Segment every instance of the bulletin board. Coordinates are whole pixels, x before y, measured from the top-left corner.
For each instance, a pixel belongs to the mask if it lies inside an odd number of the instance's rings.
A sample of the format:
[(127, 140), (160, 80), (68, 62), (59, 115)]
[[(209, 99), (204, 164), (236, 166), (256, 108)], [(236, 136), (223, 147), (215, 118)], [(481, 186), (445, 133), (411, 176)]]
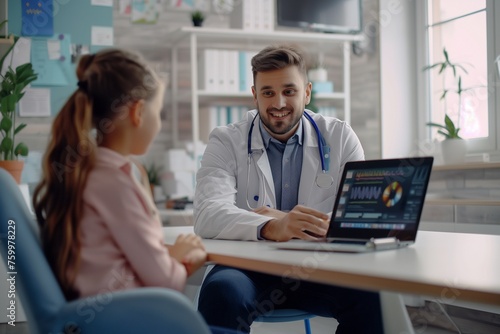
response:
[[(32, 39), (31, 50), (32, 60), (43, 72), (37, 81), (33, 83), (33, 87), (41, 87), (50, 89), (51, 115), (56, 115), (68, 98), (75, 90), (77, 81), (75, 72), (76, 64), (71, 61), (70, 57), (64, 56), (57, 60), (46, 59), (45, 54), (48, 40), (60, 41), (61, 48), (65, 49), (71, 44), (88, 46), (89, 51), (93, 53), (110, 46), (92, 45), (92, 32), (102, 28), (113, 28), (113, 8), (108, 6), (91, 5), (98, 2), (91, 0), (53, 0), (53, 36), (25, 36)], [(9, 32), (21, 37), (22, 19), (22, 0), (8, 0), (8, 8)]]

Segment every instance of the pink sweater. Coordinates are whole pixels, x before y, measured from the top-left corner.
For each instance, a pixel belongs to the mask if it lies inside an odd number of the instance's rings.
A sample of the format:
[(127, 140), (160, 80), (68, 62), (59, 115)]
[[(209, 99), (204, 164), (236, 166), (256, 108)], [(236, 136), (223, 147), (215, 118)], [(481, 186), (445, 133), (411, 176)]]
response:
[(104, 148), (98, 148), (96, 164), (89, 176), (84, 192), (84, 214), (80, 225), (82, 242), (80, 267), (74, 284), (82, 297), (119, 290), (148, 286), (165, 287), (180, 290), (184, 288), (187, 276), (184, 266), (171, 257), (163, 244), (163, 236), (160, 222), (156, 208), (151, 198), (139, 184), (132, 174), (132, 164), (129, 159), (114, 151)]

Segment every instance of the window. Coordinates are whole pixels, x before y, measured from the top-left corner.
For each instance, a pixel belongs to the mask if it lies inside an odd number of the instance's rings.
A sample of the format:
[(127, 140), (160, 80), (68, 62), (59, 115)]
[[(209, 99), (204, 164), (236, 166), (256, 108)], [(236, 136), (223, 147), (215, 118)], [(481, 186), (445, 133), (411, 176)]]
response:
[[(494, 41), (500, 37), (500, 32), (495, 32), (494, 15), (498, 16), (499, 8), (495, 9), (495, 0), (426, 0), (425, 5), (425, 34), (426, 46), (425, 65), (433, 64), (444, 61), (443, 49), (446, 49), (450, 62), (462, 65), (465, 71), (457, 67), (457, 72), (455, 78), (451, 70), (446, 73), (439, 73), (439, 68), (435, 68), (426, 72), (428, 82), (424, 94), (428, 102), (428, 110), (427, 121), (443, 124), (446, 113), (460, 129), (460, 135), (464, 138), (469, 140), (469, 152), (487, 152), (498, 151), (500, 146), (496, 133), (498, 128), (495, 103), (499, 91), (498, 82), (498, 72), (495, 62), (497, 52)], [(432, 139), (441, 139), (436, 129), (428, 127), (425, 133)], [(457, 93), (459, 75), (461, 79), (462, 94)], [(443, 99), (443, 91), (448, 91)]]

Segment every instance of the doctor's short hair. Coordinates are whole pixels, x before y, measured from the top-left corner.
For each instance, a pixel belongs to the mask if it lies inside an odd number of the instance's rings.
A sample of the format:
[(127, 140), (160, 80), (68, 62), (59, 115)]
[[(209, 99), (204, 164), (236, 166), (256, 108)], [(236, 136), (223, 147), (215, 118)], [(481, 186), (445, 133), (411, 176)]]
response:
[(265, 48), (252, 58), (251, 63), (253, 75), (253, 81), (255, 85), (256, 74), (259, 72), (264, 72), (282, 69), (291, 66), (297, 66), (304, 79), (305, 84), (308, 81), (307, 76), (306, 59), (304, 53), (297, 46), (289, 45), (278, 45), (274, 46), (269, 46)]

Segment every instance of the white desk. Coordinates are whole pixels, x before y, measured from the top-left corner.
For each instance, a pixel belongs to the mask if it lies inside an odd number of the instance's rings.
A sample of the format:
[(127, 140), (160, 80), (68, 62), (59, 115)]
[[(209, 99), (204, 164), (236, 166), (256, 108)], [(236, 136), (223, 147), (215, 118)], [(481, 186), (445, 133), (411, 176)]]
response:
[[(434, 301), (451, 304), (455, 301), (463, 301), (500, 306), (500, 236), (439, 232), (419, 231), (416, 243), (408, 248), (360, 254), (349, 254), (314, 251), (299, 251), (277, 250), (270, 247), (268, 242), (255, 242), (216, 240), (204, 240), (210, 262), (282, 276), (335, 285), (369, 290), (380, 291), (385, 334), (415, 333), (399, 293), (428, 296)], [(167, 244), (172, 244), (179, 233), (192, 233), (192, 226), (164, 227), (164, 239)]]
[[(297, 278), (305, 280), (363, 289), (423, 295), (445, 303), (452, 303), (457, 300), (489, 304), (500, 306), (500, 236), (439, 232), (419, 231), (416, 244), (404, 249), (361, 254), (351, 254), (277, 250), (270, 248), (267, 242), (254, 242), (215, 240), (204, 240), (210, 262), (277, 275)], [(172, 243), (178, 233), (192, 233), (192, 227), (168, 227), (163, 229), (166, 243)]]

